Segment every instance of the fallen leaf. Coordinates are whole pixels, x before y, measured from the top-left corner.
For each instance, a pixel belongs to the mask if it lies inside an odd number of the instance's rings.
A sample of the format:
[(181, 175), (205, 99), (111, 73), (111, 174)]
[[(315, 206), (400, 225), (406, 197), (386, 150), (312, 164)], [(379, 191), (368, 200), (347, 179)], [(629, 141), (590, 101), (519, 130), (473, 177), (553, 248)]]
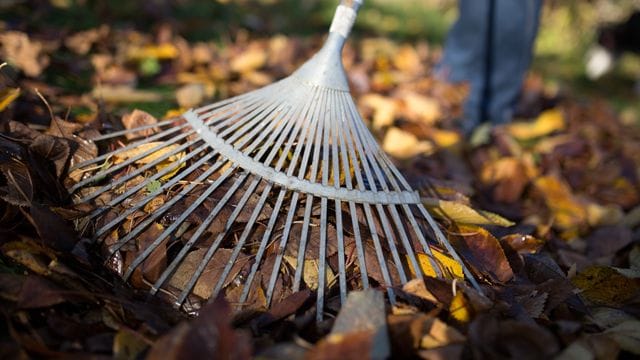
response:
[(598, 305), (619, 306), (627, 302), (637, 296), (640, 291), (640, 287), (637, 281), (624, 276), (614, 269), (609, 267), (595, 265), (588, 268), (578, 274), (570, 280), (575, 286), (581, 290), (580, 295), (584, 298)]
[(470, 225), (457, 225), (452, 228), (453, 235), (453, 244), (456, 249), (464, 260), (483, 275), (488, 277), (494, 281), (502, 282), (506, 282), (513, 278), (514, 274), (506, 256), (498, 240), (485, 229), (478, 226)]
[(452, 318), (463, 324), (467, 323), (471, 320), (471, 316), (472, 312), (469, 304), (467, 299), (462, 291), (458, 291), (453, 298), (449, 307), (449, 312)]
[[(464, 278), (464, 275), (461, 264), (450, 256), (438, 250), (432, 248), (433, 258), (441, 273), (447, 278)], [(416, 256), (423, 275), (433, 277), (438, 277), (438, 272), (433, 267), (430, 255), (422, 253), (416, 253)], [(414, 278), (416, 275), (415, 270), (407, 254), (407, 262), (411, 273)]]
[(5, 89), (0, 89), (0, 112), (4, 111), (15, 99), (17, 99), (21, 92), (20, 88), (3, 88)]
[(429, 211), (435, 216), (444, 219), (446, 219), (454, 223), (481, 225), (494, 225), (506, 227), (513, 226), (514, 223), (494, 213), (481, 210), (476, 210), (462, 203), (458, 202), (423, 197), (422, 202)]
[(588, 217), (584, 204), (579, 201), (573, 194), (570, 187), (558, 177), (551, 175), (546, 175), (538, 178), (534, 180), (534, 187), (541, 193), (546, 204), (552, 214), (554, 227), (564, 230), (576, 231), (587, 224)]
[[(141, 110), (135, 109), (133, 112), (125, 114), (122, 118), (122, 124), (124, 125), (125, 129), (129, 130), (143, 126), (152, 125), (157, 123), (157, 119), (153, 116), (146, 112)], [(128, 140), (131, 140), (140, 137), (147, 137), (152, 135), (158, 130), (154, 127), (147, 129), (135, 132), (136, 133), (126, 133), (125, 136)]]
[(430, 142), (417, 140), (419, 139), (411, 133), (407, 132), (395, 127), (391, 127), (386, 133), (382, 145), (385, 152), (397, 158), (405, 159), (417, 156), (423, 154), (429, 154), (433, 152), (434, 148)]
[(267, 52), (262, 48), (258, 46), (252, 46), (247, 49), (243, 52), (237, 56), (233, 58), (230, 65), (232, 70), (238, 73), (244, 73), (259, 69), (264, 66), (267, 60)]
[(556, 131), (562, 130), (566, 127), (563, 113), (558, 109), (553, 109), (542, 112), (534, 122), (515, 122), (507, 125), (507, 132), (515, 138), (519, 140), (529, 140), (550, 134)]
[(604, 333), (614, 340), (622, 349), (636, 355), (640, 355), (640, 321), (636, 320), (629, 320), (605, 331)]
[(23, 71), (28, 77), (38, 77), (49, 64), (49, 58), (44, 52), (42, 43), (37, 41), (32, 41), (26, 33), (15, 31), (6, 31), (0, 35), (1, 53), (3, 58)]

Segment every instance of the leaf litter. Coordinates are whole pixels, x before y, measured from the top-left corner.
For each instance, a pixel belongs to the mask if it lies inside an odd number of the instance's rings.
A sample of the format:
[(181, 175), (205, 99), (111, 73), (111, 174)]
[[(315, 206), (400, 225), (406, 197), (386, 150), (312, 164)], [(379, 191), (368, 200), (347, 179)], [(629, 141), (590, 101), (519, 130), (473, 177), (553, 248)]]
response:
[[(192, 214), (177, 237), (165, 239), (125, 284), (118, 274), (188, 206), (189, 199), (176, 203), (168, 213), (135, 238), (135, 242), (111, 253), (109, 248), (160, 207), (185, 183), (163, 192), (161, 187), (183, 169), (183, 151), (155, 164), (167, 147), (161, 141), (135, 148), (100, 164), (96, 171), (119, 165), (125, 158), (140, 157), (97, 187), (147, 165), (147, 171), (93, 200), (100, 207), (130, 189), (139, 187), (133, 201), (107, 211), (98, 220), (105, 224), (147, 194), (157, 194), (149, 203), (128, 215), (126, 224), (112, 231), (102, 247), (90, 244), (91, 229), (81, 219), (94, 209), (74, 205), (64, 189), (90, 175), (72, 170), (73, 165), (127, 144), (128, 138), (117, 139), (99, 150), (89, 139), (103, 133), (149, 124), (144, 136), (156, 134), (155, 122), (194, 106), (248, 91), (288, 74), (313, 52), (320, 38), (271, 37), (224, 40), (224, 44), (189, 43), (166, 25), (150, 34), (104, 26), (64, 36), (57, 44), (36, 33), (6, 32), (0, 40), (2, 56), (17, 75), (9, 85), (0, 89), (0, 278), (3, 325), (0, 353), (14, 357), (104, 355), (124, 358), (210, 356), (281, 358), (385, 357), (468, 358), (610, 357), (639, 353), (637, 308), (640, 297), (640, 222), (637, 215), (640, 204), (640, 129), (623, 121), (596, 99), (587, 103), (565, 98), (536, 116), (476, 134), (473, 147), (458, 132), (466, 86), (444, 83), (426, 75), (437, 60), (437, 52), (424, 42), (406, 43), (367, 37), (348, 43), (344, 57), (355, 99), (368, 125), (414, 186), (476, 277), (482, 280), (482, 293), (465, 285), (460, 267), (444, 253), (435, 252), (435, 261), (450, 276), (438, 280), (427, 254), (417, 254), (425, 280), (414, 280), (395, 290), (398, 301), (392, 307), (379, 289), (351, 293), (340, 311), (338, 295), (329, 293), (327, 321), (314, 322), (313, 300), (318, 279), (318, 235), (312, 226), (303, 275), (304, 290), (293, 293), (290, 287), (297, 259), (284, 252), (285, 271), (279, 275), (272, 307), (267, 310), (265, 292), (278, 245), (268, 246), (264, 269), (241, 312), (234, 309), (256, 249), (248, 246), (238, 256), (223, 287), (225, 296), (207, 301), (219, 276), (231, 257), (232, 239), (216, 253), (196, 283), (187, 314), (169, 307), (224, 224), (213, 222), (200, 242), (193, 245), (157, 298), (148, 299), (146, 293), (228, 189), (219, 189)], [(82, 63), (91, 74), (86, 80), (90, 88), (82, 93), (48, 85), (42, 75), (67, 69)], [(121, 109), (124, 103), (162, 100), (174, 107), (163, 113)], [(329, 225), (327, 280), (334, 283), (337, 272), (335, 228)], [(355, 244), (345, 235), (348, 281), (358, 284)], [(375, 260), (375, 249), (364, 248), (371, 281), (384, 282)], [(141, 80), (172, 86), (171, 96), (137, 87)], [(246, 222), (258, 199), (252, 197), (237, 219)], [(89, 113), (70, 112), (69, 103), (88, 107)], [(71, 51), (70, 58), (56, 58), (61, 45)], [(52, 115), (41, 102), (39, 87), (51, 105)], [(251, 241), (260, 239), (265, 228), (259, 226)], [(531, 93), (546, 93), (544, 88), (524, 88)], [(165, 174), (152, 181), (147, 180), (164, 170)], [(529, 81), (527, 86), (540, 86), (541, 81)], [(359, 208), (358, 222), (367, 221)], [(405, 259), (411, 274), (416, 274), (409, 260)], [(155, 147), (161, 150), (140, 156)]]

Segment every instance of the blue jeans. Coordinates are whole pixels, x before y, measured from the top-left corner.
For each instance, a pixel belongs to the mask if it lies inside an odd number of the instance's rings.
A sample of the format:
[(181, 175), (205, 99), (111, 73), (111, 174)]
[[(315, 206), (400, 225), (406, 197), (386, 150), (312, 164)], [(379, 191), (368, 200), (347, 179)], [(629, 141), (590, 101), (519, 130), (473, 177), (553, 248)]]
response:
[(505, 123), (511, 120), (524, 78), (532, 59), (532, 50), (538, 28), (542, 0), (459, 0), (459, 17), (449, 32), (445, 45), (443, 58), (438, 68), (438, 74), (453, 82), (468, 82), (470, 86), (470, 93), (464, 108), (464, 129), (470, 130), (482, 122), (488, 121), (495, 124)]

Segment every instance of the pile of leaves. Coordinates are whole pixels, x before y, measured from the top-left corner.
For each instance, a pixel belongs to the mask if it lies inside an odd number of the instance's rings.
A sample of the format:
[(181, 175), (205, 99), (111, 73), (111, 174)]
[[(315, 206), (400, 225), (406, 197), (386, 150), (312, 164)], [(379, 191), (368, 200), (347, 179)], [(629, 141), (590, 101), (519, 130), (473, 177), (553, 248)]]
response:
[[(481, 128), (468, 140), (457, 130), (466, 87), (444, 83), (431, 75), (439, 53), (424, 42), (400, 44), (386, 39), (364, 38), (348, 43), (344, 57), (354, 97), (371, 128), (414, 186), (421, 191), (426, 206), (439, 218), (441, 227), (481, 281), (482, 293), (457, 280), (417, 279), (396, 290), (398, 303), (390, 307), (379, 290), (351, 293), (336, 318), (315, 323), (312, 291), (306, 290), (286, 295), (269, 309), (233, 313), (223, 298), (210, 302), (193, 319), (122, 280), (106, 267), (99, 251), (76, 230), (73, 222), (88, 210), (74, 206), (65, 189), (71, 167), (104, 151), (84, 139), (129, 126), (127, 119), (172, 117), (186, 109), (251, 90), (291, 73), (320, 46), (322, 38), (254, 38), (243, 32), (223, 43), (189, 43), (164, 25), (151, 34), (105, 26), (55, 37), (8, 30), (0, 35), (1, 76), (0, 103), (0, 255), (0, 298), (4, 323), (0, 330), (0, 354), (13, 357), (78, 355), (87, 354), (122, 357), (179, 358), (194, 356), (329, 358), (344, 357), (504, 358), (579, 357), (607, 358), (640, 353), (638, 309), (640, 265), (640, 131), (636, 125), (623, 123), (605, 104), (597, 101), (580, 102), (567, 98), (530, 118), (492, 129)], [(527, 85), (526, 94), (545, 93), (533, 76)], [(143, 106), (147, 113), (130, 109)]]

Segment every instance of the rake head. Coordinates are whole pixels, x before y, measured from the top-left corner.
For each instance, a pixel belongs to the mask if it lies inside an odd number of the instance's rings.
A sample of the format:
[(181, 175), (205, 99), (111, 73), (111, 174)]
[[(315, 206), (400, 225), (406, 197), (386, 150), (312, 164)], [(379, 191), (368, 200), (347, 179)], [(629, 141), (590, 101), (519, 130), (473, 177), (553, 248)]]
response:
[(86, 218), (93, 228), (94, 238), (102, 243), (124, 278), (144, 284), (152, 294), (163, 293), (178, 307), (195, 309), (199, 301), (222, 294), (239, 306), (268, 305), (304, 288), (317, 291), (317, 318), (321, 320), (327, 300), (344, 302), (349, 289), (382, 286), (386, 288), (390, 301), (394, 301), (393, 287), (405, 283), (412, 277), (449, 275), (437, 260), (446, 255), (458, 262), (467, 279), (477, 286), (472, 276), (407, 182), (379, 146), (364, 124), (350, 95), (341, 59), (341, 51), (360, 5), (360, 1), (344, 1), (338, 8), (326, 45), (291, 76), (255, 91), (187, 112), (180, 118), (104, 135), (92, 141), (99, 142), (124, 136), (135, 141), (73, 168), (71, 172), (85, 174), (70, 190), (78, 203), (92, 203), (94, 209)]

